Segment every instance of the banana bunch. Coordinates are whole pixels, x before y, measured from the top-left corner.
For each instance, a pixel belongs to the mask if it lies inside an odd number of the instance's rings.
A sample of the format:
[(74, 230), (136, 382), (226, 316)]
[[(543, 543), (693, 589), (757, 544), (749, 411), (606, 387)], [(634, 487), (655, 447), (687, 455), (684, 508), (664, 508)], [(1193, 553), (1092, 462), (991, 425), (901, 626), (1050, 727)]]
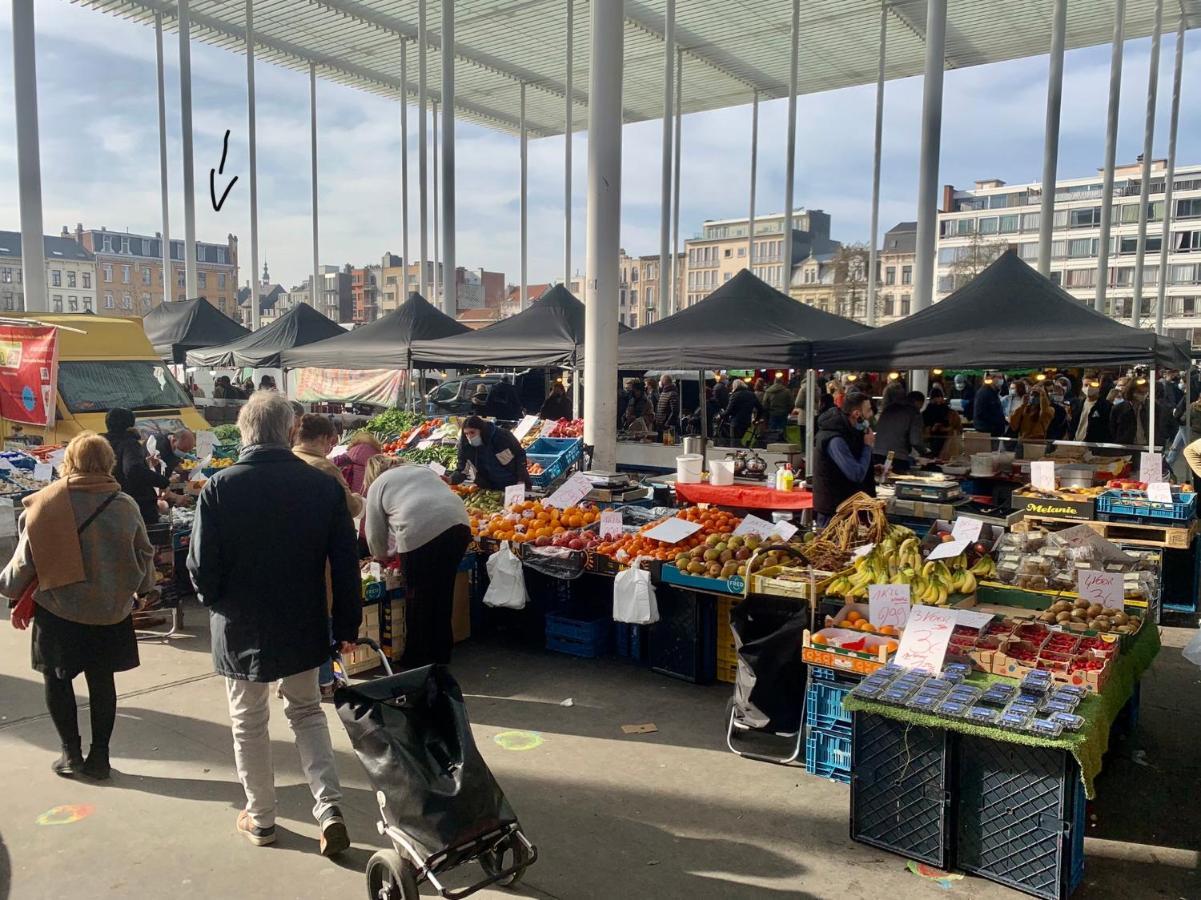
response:
[(973, 575), (979, 578), (990, 579), (995, 578), (997, 573), (997, 569), (995, 561), (989, 556), (982, 556), (970, 570)]
[(826, 588), (826, 595), (852, 601), (867, 599), (871, 584), (909, 584), (912, 602), (938, 606), (948, 605), (950, 596), (973, 594), (977, 589), (977, 578), (995, 575), (995, 563), (986, 556), (969, 568), (965, 553), (949, 561), (925, 561), (922, 556), (920, 539), (911, 531), (901, 526), (892, 525), (885, 537), (872, 551), (857, 558), (850, 571), (834, 578)]

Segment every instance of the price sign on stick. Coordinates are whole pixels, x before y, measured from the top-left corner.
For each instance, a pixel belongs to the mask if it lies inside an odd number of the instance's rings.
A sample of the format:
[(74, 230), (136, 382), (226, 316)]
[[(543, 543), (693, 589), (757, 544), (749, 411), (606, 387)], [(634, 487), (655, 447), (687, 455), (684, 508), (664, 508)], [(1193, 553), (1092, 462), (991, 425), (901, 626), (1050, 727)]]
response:
[(557, 508), (564, 509), (576, 505), (593, 490), (592, 482), (586, 475), (577, 472), (565, 481), (563, 485), (547, 498), (546, 503)]
[(436, 461), (432, 461), (427, 464), (427, 467), (440, 477), (445, 475), (446, 471), (446, 468)]
[(903, 584), (869, 584), (869, 622), (876, 626), (890, 626), (900, 629), (904, 628), (909, 616), (911, 607), (910, 598), (910, 586)]
[(692, 535), (702, 527), (700, 523), (691, 522), (678, 518), (671, 518), (650, 529), (645, 533), (645, 537), (660, 541), (669, 544), (674, 544)]
[(1037, 490), (1051, 492), (1056, 489), (1055, 474), (1054, 469), (1056, 464), (1052, 461), (1040, 461), (1031, 462), (1031, 486)]
[(1162, 454), (1158, 452), (1147, 452), (1143, 451), (1140, 458), (1140, 473), (1139, 480), (1148, 483), (1159, 482), (1163, 481), (1163, 463)]
[(1154, 502), (1161, 503), (1170, 504), (1174, 502), (1171, 491), (1171, 485), (1166, 482), (1154, 482), (1147, 485), (1147, 495), (1149, 500)]
[(512, 433), (519, 441), (527, 435), (530, 431), (539, 421), (538, 416), (534, 415), (525, 415), (522, 419), (515, 427)]
[(623, 526), (622, 513), (617, 510), (606, 510), (601, 513), (599, 528), (599, 535), (602, 539), (616, 537), (621, 537), (623, 533)]
[(216, 439), (213, 431), (201, 431), (196, 434), (196, 443), (195, 452), (198, 457), (202, 457), (211, 454), (212, 450), (216, 443)]
[(903, 667), (936, 673), (940, 671), (957, 618), (955, 610), (918, 605), (911, 608), (895, 660), (897, 664)]
[(770, 536), (777, 537), (785, 542), (789, 541), (799, 530), (797, 526), (790, 521), (784, 520), (775, 523)]
[(1121, 611), (1124, 607), (1124, 574), (1094, 570), (1079, 570), (1077, 576), (1077, 588), (1079, 596), (1093, 604), (1098, 604), (1107, 609)]
[(52, 466), (48, 463), (42, 463), (40, 462), (35, 465), (32, 476), (35, 480), (47, 482), (52, 479)]
[(980, 520), (968, 517), (960, 517), (954, 521), (952, 529), (952, 536), (957, 540), (966, 541), (970, 543), (978, 540), (984, 523)]
[(524, 484), (520, 483), (514, 485), (506, 486), (504, 494), (504, 505), (506, 509), (511, 508), (514, 504), (524, 502), (526, 495), (526, 489)]
[(749, 513), (738, 526), (733, 533), (737, 536), (748, 535), (754, 535), (764, 539), (771, 537), (775, 528), (774, 524), (755, 516)]
[(952, 540), (940, 543), (931, 551), (927, 558), (930, 561), (953, 558), (958, 556), (965, 551), (969, 543), (967, 540)]

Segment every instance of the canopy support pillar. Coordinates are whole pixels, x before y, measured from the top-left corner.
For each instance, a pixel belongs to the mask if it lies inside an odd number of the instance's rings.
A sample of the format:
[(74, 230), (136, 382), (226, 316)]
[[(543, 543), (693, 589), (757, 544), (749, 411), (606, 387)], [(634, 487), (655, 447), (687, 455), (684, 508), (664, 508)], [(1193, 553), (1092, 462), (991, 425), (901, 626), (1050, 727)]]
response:
[(1121, 76), (1123, 63), (1125, 0), (1115, 0), (1115, 16), (1111, 51), (1106, 140), (1104, 154), (1102, 195), (1095, 302), (1094, 309), (1106, 313), (1106, 298), (1109, 275), (1108, 271), (1109, 249), (1112, 219), (1112, 199), (1120, 100)]
[(589, 387), (585, 397), (585, 442), (594, 448), (593, 467), (608, 472), (616, 469), (616, 425), (615, 390), (611, 380), (617, 368), (621, 169), (622, 165), (622, 98), (624, 39), (624, 0), (592, 0), (591, 4), (587, 210), (585, 377)]
[(441, 168), (442, 174), (442, 262), (443, 312), (454, 318), (457, 314), (456, 219), (456, 194), (455, 173), (456, 163), (454, 41), (455, 18), (453, 2), (442, 2), (442, 50), (441, 54), (442, 106)]
[(310, 93), (311, 195), (312, 223), (312, 257), (313, 275), (311, 297), (313, 308), (325, 315), (324, 285), (320, 270), (319, 253), (317, 150), (317, 84), (314, 64), (310, 64), (309, 70), (310, 80)]
[[(163, 289), (162, 302), (167, 302), (171, 300), (174, 289), (172, 266), (169, 211), (168, 165), (167, 149), (164, 64), (164, 56), (162, 26), (162, 12), (156, 12), (155, 17), (157, 92), (158, 106), (158, 126), (160, 171), (161, 231), (162, 285)], [(99, 310), (99, 302), (95, 306)]]
[(528, 299), (528, 139), (526, 119), (526, 85), (523, 81), (520, 86), (520, 101), (519, 128), (520, 132), (519, 147), (520, 160), (519, 189), (519, 223), (520, 263), (519, 312), (527, 309)]
[(1162, 335), (1164, 330), (1165, 302), (1165, 293), (1167, 281), (1167, 261), (1173, 206), (1173, 196), (1182, 78), (1184, 38), (1185, 32), (1184, 19), (1181, 15), (1178, 25), (1174, 61), (1173, 88), (1170, 117), (1167, 166), (1165, 175), (1164, 214), (1162, 218), (1161, 245), (1159, 259), (1159, 276), (1157, 284), (1156, 332)]
[(668, 291), (672, 184), (673, 138), (674, 116), (673, 117), (675, 46), (675, 0), (666, 0), (664, 36), (664, 112), (662, 122), (661, 161), (660, 234), (659, 273), (658, 282), (659, 289), (655, 308), (656, 320), (661, 320), (670, 315), (670, 296)]
[(258, 225), (257, 160), (256, 120), (255, 53), (253, 30), (253, 0), (246, 0), (246, 44), (249, 165), (250, 222), (251, 230), (250, 328), (257, 331), (260, 327), (261, 307), (258, 267), (259, 259)]
[(400, 117), (401, 139), (401, 226), (402, 248), (402, 271), (401, 282), (395, 299), (397, 308), (408, 298), (408, 272), (411, 265), (409, 254), (409, 202), (408, 179), (409, 174), (408, 151), (408, 114), (407, 41), (402, 40), (400, 46), (401, 74), (401, 104)]
[(418, 0), (418, 138), (419, 226), (419, 244), (420, 260), (418, 280), (418, 290), (426, 300), (429, 287), (427, 262), (429, 258), (428, 236), (429, 232), (427, 187), (428, 183), (428, 169), (427, 74), (426, 70), (428, 41), (426, 29), (426, 0)]
[(683, 50), (677, 50), (677, 56), (675, 74), (675, 86), (676, 96), (674, 109), (672, 223), (673, 235), (673, 243), (671, 264), (669, 270), (669, 280), (665, 282), (664, 274), (660, 274), (661, 290), (670, 290), (671, 305), (670, 309), (673, 314), (681, 309), (681, 264), (680, 260), (679, 235), (680, 181), (682, 124), (682, 80)]
[(1055, 0), (1052, 27), (1048, 79), (1043, 161), (1041, 206), (1038, 249), (1038, 271), (1046, 277), (1050, 276), (1051, 248), (1057, 175), (1057, 164), (1059, 140), (1067, 6), (1067, 0)]
[(809, 484), (813, 484), (814, 450), (814, 425), (816, 418), (815, 401), (815, 370), (811, 368), (807, 370), (805, 384), (805, 477)]
[[(1150, 55), (1140, 185), (1137, 248), (1133, 278), (1133, 295), (1131, 317), (1131, 326), (1138, 327), (1140, 322), (1144, 281), (1146, 241), (1149, 212), (1149, 193), (1156, 107), (1163, 11), (1163, 0), (1156, 0), (1154, 23)], [(1166, 276), (1166, 272), (1159, 272), (1161, 282)], [(1168, 217), (1165, 208), (1164, 219)]]
[(179, 42), (181, 134), (183, 173), (185, 233), (184, 256), (186, 299), (196, 299), (199, 295), (196, 251), (195, 186), (193, 140), (189, 0), (179, 0), (177, 17)]
[(933, 301), (938, 205), (938, 177), (943, 96), (943, 82), (947, 0), (928, 0), (925, 37), (926, 49), (923, 86), (915, 265), (912, 312), (918, 312), (929, 307)]
[(433, 249), (432, 268), (432, 301), (436, 308), (445, 310), (445, 306), (439, 296), (440, 288), (444, 279), (444, 273), (440, 270), (439, 237), (439, 215), (438, 174), (439, 165), (438, 150), (438, 105), (436, 101), (431, 101), (431, 151), (433, 156), (431, 169), (432, 187), (432, 239)]
[[(781, 290), (791, 296), (791, 273), (793, 265), (793, 216), (795, 169), (797, 89), (799, 65), (799, 18), (800, 0), (793, 0), (791, 14), (790, 37), (790, 71), (787, 113), (783, 246), (783, 273)], [(879, 116), (880, 98), (877, 102), (877, 132), (879, 129)], [(874, 234), (878, 224), (873, 220), (872, 230)], [(877, 154), (877, 176), (876, 185), (878, 189), (878, 158)], [(886, 14), (882, 3), (882, 16)], [(882, 60), (880, 72), (884, 72)], [(873, 261), (875, 251), (873, 238)], [(881, 60), (884, 53), (881, 48)]]
[[(888, 9), (887, 2), (881, 2), (881, 12), (875, 106), (873, 170), (871, 210), (870, 246), (869, 255), (866, 324), (875, 327), (877, 320), (877, 286), (879, 282), (878, 263), (880, 188), (887, 34)], [(793, 70), (795, 79), (796, 66), (795, 61), (797, 49), (795, 43), (793, 48), (794, 58)], [(790, 121), (790, 136), (796, 126)], [(791, 179), (791, 157), (789, 163), (789, 175)], [(788, 196), (791, 207), (791, 189)], [(791, 222), (791, 210), (787, 214)], [(1058, 1), (1066, 4), (1066, 0)]]
[(758, 130), (759, 108), (759, 93), (756, 89), (753, 93), (751, 130), (749, 198), (747, 249), (747, 259), (746, 268), (753, 273), (754, 249), (755, 210), (757, 167)]
[[(573, 103), (574, 10), (575, 0), (567, 0), (566, 8), (565, 112), (564, 145), (564, 254), (563, 283), (570, 291), (572, 272), (571, 264), (572, 250), (572, 164), (574, 114)], [(578, 398), (575, 386), (577, 379), (578, 370), (573, 370), (573, 410), (578, 410)]]

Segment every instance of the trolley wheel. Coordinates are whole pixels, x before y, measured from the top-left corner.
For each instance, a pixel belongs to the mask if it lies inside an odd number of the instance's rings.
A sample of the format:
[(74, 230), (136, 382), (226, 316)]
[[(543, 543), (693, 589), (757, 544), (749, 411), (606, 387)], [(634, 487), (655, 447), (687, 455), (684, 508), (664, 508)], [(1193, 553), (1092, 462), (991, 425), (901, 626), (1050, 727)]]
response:
[(509, 837), (507, 844), (496, 849), (485, 851), (480, 855), (479, 860), (486, 874), (490, 876), (514, 866), (518, 867), (514, 873), (496, 882), (500, 887), (515, 888), (523, 876), (528, 864), (529, 852), (524, 842), (514, 833)]
[(366, 870), (367, 892), (368, 900), (419, 900), (419, 891), (415, 868), (396, 851), (397, 850), (378, 850), (369, 860)]

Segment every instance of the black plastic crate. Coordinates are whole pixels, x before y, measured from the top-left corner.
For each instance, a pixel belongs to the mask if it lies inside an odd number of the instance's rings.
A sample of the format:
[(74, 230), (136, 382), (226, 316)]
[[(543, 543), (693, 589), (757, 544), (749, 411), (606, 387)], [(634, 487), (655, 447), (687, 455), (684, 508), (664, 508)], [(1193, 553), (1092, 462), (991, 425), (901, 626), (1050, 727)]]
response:
[(914, 726), (881, 715), (854, 713), (852, 731), (851, 836), (853, 840), (868, 844), (941, 868), (946, 868), (950, 854), (951, 834), (949, 781), (951, 764), (951, 745), (945, 730)]
[(1077, 763), (1066, 751), (1001, 742), (964, 735), (960, 739), (958, 770), (956, 867), (1045, 900), (1068, 898), (1083, 877), (1083, 842), (1085, 797)]
[(716, 603), (713, 595), (659, 585), (655, 590), (660, 620), (650, 627), (650, 666), (656, 672), (696, 683), (712, 683), (716, 673)]

